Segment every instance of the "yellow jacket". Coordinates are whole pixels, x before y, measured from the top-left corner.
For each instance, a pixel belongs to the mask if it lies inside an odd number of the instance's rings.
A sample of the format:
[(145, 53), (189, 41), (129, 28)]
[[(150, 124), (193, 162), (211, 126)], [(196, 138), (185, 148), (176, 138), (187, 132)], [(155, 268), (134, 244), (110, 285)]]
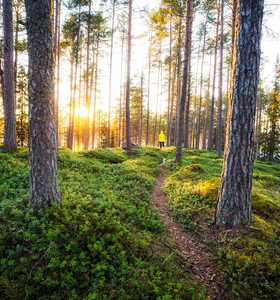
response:
[(165, 136), (162, 130), (159, 136), (159, 142), (165, 142)]

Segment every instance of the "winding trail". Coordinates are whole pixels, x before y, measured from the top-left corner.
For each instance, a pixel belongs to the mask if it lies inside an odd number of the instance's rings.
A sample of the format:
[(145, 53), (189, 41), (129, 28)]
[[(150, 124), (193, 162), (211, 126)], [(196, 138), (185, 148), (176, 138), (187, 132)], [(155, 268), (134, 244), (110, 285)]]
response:
[(168, 206), (167, 200), (161, 188), (164, 184), (165, 180), (165, 174), (162, 168), (160, 166), (160, 175), (154, 187), (152, 194), (152, 203), (159, 213), (166, 226), (167, 232), (170, 239), (174, 241), (177, 250), (185, 262), (186, 266), (193, 274), (198, 283), (205, 286), (208, 299), (225, 300), (229, 299), (224, 290), (224, 281), (216, 271), (215, 264), (211, 255), (207, 250), (203, 242), (189, 232), (185, 231), (180, 223), (176, 222)]

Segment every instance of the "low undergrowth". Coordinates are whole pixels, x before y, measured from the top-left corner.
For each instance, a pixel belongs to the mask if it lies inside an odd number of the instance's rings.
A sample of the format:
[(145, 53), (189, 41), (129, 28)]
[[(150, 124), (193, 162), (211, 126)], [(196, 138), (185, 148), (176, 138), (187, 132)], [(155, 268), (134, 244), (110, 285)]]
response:
[[(231, 289), (234, 299), (280, 299), (280, 170), (280, 164), (256, 161), (254, 169), (252, 199), (253, 221), (250, 227), (245, 229), (240, 228), (236, 230), (220, 230), (208, 243), (216, 258), (219, 268), (225, 275), (229, 289)], [(218, 159), (214, 152), (183, 150), (183, 163), (179, 165), (174, 163), (175, 152), (171, 147), (164, 150), (169, 157), (165, 165), (168, 176), (164, 189), (168, 197), (170, 207), (179, 221), (183, 224), (186, 229), (195, 232), (203, 238), (203, 229), (206, 224), (210, 225), (213, 221), (214, 212), (218, 193), (222, 163), (222, 159)]]
[(0, 152), (0, 299), (88, 299), (204, 299), (203, 292), (199, 291), (187, 276), (176, 254), (166, 247), (167, 240), (164, 231), (164, 226), (159, 216), (152, 207), (150, 199), (151, 192), (158, 172), (158, 166), (162, 159), (162, 154), (155, 148), (139, 148), (130, 153), (126, 153), (119, 149), (96, 150), (77, 154), (61, 149), (59, 157), (59, 179), (62, 204), (55, 204), (38, 212), (28, 208), (29, 190), (28, 152), (24, 149), (13, 155)]

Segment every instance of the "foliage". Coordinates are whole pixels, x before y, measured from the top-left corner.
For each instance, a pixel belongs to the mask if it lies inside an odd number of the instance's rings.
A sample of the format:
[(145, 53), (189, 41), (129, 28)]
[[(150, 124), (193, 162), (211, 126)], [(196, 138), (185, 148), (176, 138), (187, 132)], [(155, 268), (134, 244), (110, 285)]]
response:
[[(138, 148), (127, 157), (121, 149), (92, 151), (76, 154), (68, 150), (59, 150), (59, 177), (62, 203), (41, 210), (37, 213), (28, 207), (29, 191), (28, 151), (24, 149), (13, 155), (0, 151), (0, 288), (1, 299), (145, 299), (204, 299), (203, 295), (187, 278), (176, 254), (166, 247), (167, 242), (162, 221), (151, 205), (150, 196), (157, 172), (157, 165), (162, 159), (160, 152), (152, 148)], [(136, 165), (136, 169), (131, 168)]]
[[(228, 287), (232, 290), (235, 299), (280, 299), (280, 203), (279, 199), (280, 187), (280, 164), (256, 161), (254, 169), (252, 198), (253, 222), (249, 228), (234, 230), (221, 230), (210, 244), (216, 246), (210, 249), (216, 255), (220, 269), (225, 275)], [(174, 151), (167, 150), (168, 158), (165, 167), (169, 174), (164, 190), (168, 197), (170, 207), (180, 222), (189, 230), (196, 231), (201, 237), (203, 233), (202, 227), (212, 223), (219, 186), (222, 160), (217, 158), (214, 152), (187, 150), (183, 151), (183, 165), (178, 165), (173, 163)]]
[(261, 134), (260, 139), (260, 143), (262, 147), (263, 154), (263, 158), (265, 158), (269, 160), (280, 159), (279, 155), (280, 149), (280, 128), (279, 124), (280, 116), (280, 68), (279, 57), (277, 60), (275, 67), (275, 76), (274, 87), (272, 92), (268, 93), (268, 105), (266, 113), (270, 124), (268, 128)]

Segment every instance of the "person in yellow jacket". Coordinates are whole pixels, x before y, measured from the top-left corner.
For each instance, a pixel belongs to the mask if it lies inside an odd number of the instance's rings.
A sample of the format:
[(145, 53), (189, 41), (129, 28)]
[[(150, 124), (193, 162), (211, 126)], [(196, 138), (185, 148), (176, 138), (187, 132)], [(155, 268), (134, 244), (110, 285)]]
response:
[(160, 148), (164, 147), (165, 141), (165, 136), (162, 130), (159, 136), (159, 140)]

